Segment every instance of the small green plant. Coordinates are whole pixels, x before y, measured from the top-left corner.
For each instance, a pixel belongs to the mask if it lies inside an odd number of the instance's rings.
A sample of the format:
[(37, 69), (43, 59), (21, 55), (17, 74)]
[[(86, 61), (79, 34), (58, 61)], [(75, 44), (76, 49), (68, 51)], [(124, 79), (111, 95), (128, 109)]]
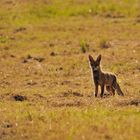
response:
[(85, 52), (89, 51), (89, 44), (85, 41), (81, 41), (80, 44), (80, 48), (82, 53), (87, 53)]
[(8, 36), (0, 36), (0, 43), (5, 43), (9, 41), (9, 40)]

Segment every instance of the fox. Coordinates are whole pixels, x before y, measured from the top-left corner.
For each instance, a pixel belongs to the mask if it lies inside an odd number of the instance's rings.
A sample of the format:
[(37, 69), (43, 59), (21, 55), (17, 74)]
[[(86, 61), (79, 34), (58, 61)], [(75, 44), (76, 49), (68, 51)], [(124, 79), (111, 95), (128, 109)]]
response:
[(106, 87), (107, 92), (109, 92), (113, 97), (115, 94), (115, 90), (119, 96), (124, 96), (124, 94), (121, 89), (120, 86), (117, 81), (116, 75), (111, 73), (106, 73), (102, 71), (100, 63), (101, 61), (101, 57), (102, 57), (100, 53), (96, 59), (95, 61), (94, 59), (91, 55), (87, 56), (89, 57), (89, 61), (92, 73), (92, 77), (94, 81), (95, 89), (95, 97), (99, 96), (98, 95), (98, 89), (99, 85), (101, 89), (100, 97), (103, 97), (104, 93), (104, 88)]

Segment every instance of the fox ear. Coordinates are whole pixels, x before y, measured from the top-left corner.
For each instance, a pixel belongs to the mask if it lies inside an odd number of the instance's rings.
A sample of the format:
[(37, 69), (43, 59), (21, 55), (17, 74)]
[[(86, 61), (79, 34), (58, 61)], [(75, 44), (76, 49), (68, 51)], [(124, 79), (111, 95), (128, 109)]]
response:
[(95, 62), (92, 56), (90, 54), (89, 56), (89, 60), (92, 65), (94, 62)]
[(98, 62), (100, 65), (101, 58), (101, 54), (97, 57), (96, 62)]

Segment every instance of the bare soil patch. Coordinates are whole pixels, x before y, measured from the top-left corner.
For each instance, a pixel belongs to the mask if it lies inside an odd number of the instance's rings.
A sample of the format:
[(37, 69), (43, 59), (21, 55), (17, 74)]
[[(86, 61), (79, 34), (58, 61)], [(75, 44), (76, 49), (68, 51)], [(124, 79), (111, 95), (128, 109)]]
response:
[(130, 100), (123, 101), (118, 103), (119, 106), (133, 106), (131, 105), (136, 106), (140, 106), (140, 99), (128, 99)]

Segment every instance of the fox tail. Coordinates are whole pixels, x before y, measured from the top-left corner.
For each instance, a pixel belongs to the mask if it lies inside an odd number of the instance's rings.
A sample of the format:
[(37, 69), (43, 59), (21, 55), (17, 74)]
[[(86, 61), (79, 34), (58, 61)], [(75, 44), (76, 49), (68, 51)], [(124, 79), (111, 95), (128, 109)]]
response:
[(116, 83), (116, 87), (115, 88), (118, 94), (118, 95), (123, 96), (124, 96), (124, 94), (121, 89), (118, 83)]

